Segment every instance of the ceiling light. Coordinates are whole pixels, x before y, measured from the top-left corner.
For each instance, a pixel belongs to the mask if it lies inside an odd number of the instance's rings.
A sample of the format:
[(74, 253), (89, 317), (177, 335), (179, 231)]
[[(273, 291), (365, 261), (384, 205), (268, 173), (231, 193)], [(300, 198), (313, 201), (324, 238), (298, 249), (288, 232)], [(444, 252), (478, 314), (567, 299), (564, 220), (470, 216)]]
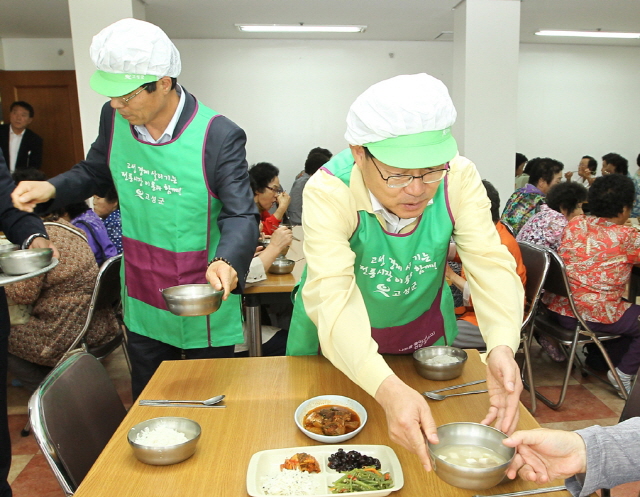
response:
[(247, 24), (235, 24), (240, 31), (258, 33), (256, 32), (269, 33), (311, 33), (315, 32), (324, 33), (360, 33), (365, 31), (368, 26), (356, 25), (306, 25), (302, 24), (284, 25), (271, 24), (269, 25)]
[(542, 30), (535, 33), (536, 35), (543, 36), (581, 37), (602, 38), (630, 39), (640, 39), (640, 33), (607, 32), (601, 31), (572, 31), (550, 30)]

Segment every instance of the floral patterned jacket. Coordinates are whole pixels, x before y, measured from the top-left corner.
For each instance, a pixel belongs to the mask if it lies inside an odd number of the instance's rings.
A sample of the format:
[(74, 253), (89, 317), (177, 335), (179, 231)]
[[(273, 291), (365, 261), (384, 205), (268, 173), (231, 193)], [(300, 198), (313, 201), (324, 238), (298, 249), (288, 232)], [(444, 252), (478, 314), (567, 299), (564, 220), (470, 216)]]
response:
[(544, 194), (537, 188), (530, 183), (515, 191), (508, 200), (502, 213), (501, 220), (512, 227), (516, 236), (529, 218), (540, 210), (540, 206), (546, 203)]
[[(558, 253), (565, 263), (568, 278), (577, 309), (586, 321), (608, 324), (617, 322), (632, 303), (621, 300), (634, 265), (640, 263), (640, 234), (633, 228), (615, 224), (603, 218), (582, 215), (574, 218), (567, 225)], [(566, 298), (550, 294), (542, 298), (551, 310), (562, 315), (574, 317)]]
[(546, 204), (542, 204), (538, 213), (529, 218), (517, 235), (516, 240), (529, 242), (556, 251), (560, 245), (565, 227), (567, 226), (568, 220), (563, 214), (552, 209)]

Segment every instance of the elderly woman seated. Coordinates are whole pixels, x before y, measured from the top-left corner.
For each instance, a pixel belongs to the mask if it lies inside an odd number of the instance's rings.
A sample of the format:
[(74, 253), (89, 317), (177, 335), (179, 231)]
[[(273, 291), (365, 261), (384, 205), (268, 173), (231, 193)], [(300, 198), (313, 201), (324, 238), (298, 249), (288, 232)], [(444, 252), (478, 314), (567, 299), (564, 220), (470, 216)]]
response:
[(553, 186), (549, 191), (546, 198), (547, 204), (540, 205), (540, 210), (527, 221), (516, 237), (517, 241), (525, 241), (557, 251), (561, 241), (564, 230), (568, 222), (576, 216), (583, 214), (582, 205), (587, 199), (588, 191), (583, 185), (575, 182), (566, 182)]
[[(258, 208), (263, 226), (262, 230), (264, 234), (271, 235), (278, 227), (282, 221), (290, 202), (290, 197), (282, 188), (278, 177), (279, 173), (279, 169), (270, 163), (262, 162), (254, 165), (249, 169), (250, 184), (254, 194), (254, 200)], [(277, 205), (275, 212), (271, 215), (270, 210), (275, 205)]]
[(115, 187), (111, 187), (107, 192), (103, 198), (96, 195), (93, 196), (93, 210), (103, 221), (105, 227), (109, 238), (115, 247), (118, 254), (123, 253), (122, 242), (122, 231), (121, 216), (118, 197)]
[(110, 239), (105, 226), (101, 218), (84, 202), (81, 202), (73, 204), (67, 205), (64, 213), (59, 215), (75, 226), (83, 230), (93, 253), (98, 266), (102, 265), (106, 260), (118, 254), (116, 247)]
[[(34, 390), (52, 367), (57, 364), (83, 328), (87, 315), (98, 272), (98, 267), (84, 233), (64, 219), (60, 218), (53, 222), (45, 222), (48, 235), (60, 254), (59, 264), (46, 274), (6, 286), (6, 295), (16, 304), (33, 306), (30, 315), (24, 324), (12, 324), (9, 340), (9, 370), (28, 390)], [(100, 345), (112, 339), (118, 332), (118, 324), (114, 314), (110, 309), (102, 309), (94, 314), (87, 337), (88, 344), (92, 346)]]
[(502, 214), (501, 220), (513, 228), (515, 234), (517, 235), (528, 219), (540, 210), (540, 206), (546, 203), (545, 197), (551, 187), (559, 183), (562, 177), (563, 164), (556, 160), (548, 158), (534, 158), (526, 165), (530, 175), (528, 184), (514, 192), (508, 200)]
[[(577, 309), (593, 331), (621, 336), (625, 339), (615, 344), (606, 343), (607, 348), (616, 347), (620, 350), (610, 350), (610, 354), (627, 393), (640, 366), (640, 331), (639, 326), (640, 306), (622, 300), (633, 265), (640, 263), (640, 234), (634, 228), (623, 225), (629, 218), (635, 195), (634, 182), (626, 176), (616, 174), (596, 178), (589, 192), (588, 199), (592, 216), (576, 216), (567, 225), (558, 252), (565, 264), (572, 293)], [(542, 299), (561, 326), (574, 330), (577, 323), (566, 298), (548, 293)], [(619, 388), (610, 371), (607, 376), (614, 387)]]

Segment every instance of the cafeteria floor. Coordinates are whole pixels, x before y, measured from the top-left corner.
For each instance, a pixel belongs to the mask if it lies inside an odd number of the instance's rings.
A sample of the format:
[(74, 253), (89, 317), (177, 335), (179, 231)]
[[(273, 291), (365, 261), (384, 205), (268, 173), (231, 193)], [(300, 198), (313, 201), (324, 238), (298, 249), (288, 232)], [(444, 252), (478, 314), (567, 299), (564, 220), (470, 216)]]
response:
[[(27, 404), (29, 395), (25, 390), (11, 386), (9, 377), (8, 398), (9, 425), (11, 432), (13, 458), (9, 481), (13, 489), (14, 497), (63, 497), (64, 495), (32, 436), (21, 437), (20, 432), (27, 420)], [(605, 425), (616, 424), (624, 404), (611, 387), (595, 379), (582, 377), (579, 373), (574, 373), (567, 394), (565, 402), (559, 411), (554, 411), (539, 402), (535, 418), (541, 426), (549, 428), (573, 430), (596, 424)], [(536, 382), (542, 393), (553, 398), (557, 398), (562, 380), (564, 365), (555, 363), (534, 343), (532, 351), (533, 366)], [(126, 407), (132, 406), (129, 372), (121, 348), (104, 361), (104, 363)], [(635, 497), (639, 495), (640, 482), (616, 487), (612, 492), (613, 497)], [(522, 402), (528, 406), (530, 398), (526, 389), (522, 395)]]

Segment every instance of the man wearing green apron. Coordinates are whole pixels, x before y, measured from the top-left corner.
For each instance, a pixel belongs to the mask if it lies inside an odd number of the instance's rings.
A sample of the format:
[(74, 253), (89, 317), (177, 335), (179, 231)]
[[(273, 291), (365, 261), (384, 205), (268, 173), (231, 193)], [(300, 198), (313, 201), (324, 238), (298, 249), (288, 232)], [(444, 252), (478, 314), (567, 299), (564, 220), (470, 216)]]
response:
[(304, 193), (304, 249), (308, 267), (297, 292), (287, 346), (288, 355), (322, 354), (381, 404), (386, 413), (391, 439), (417, 454), (426, 470), (431, 468), (424, 437), (437, 443), (436, 426), (424, 397), (397, 378), (380, 354), (408, 354), (421, 347), (453, 342), (457, 333), (450, 290), (443, 282), (449, 242), (452, 235), (468, 276), (481, 331), (487, 344), (487, 380), (492, 406), (484, 419), (474, 419), (511, 433), (517, 424), (519, 399), (522, 386), (514, 355), (519, 343), (524, 297), (522, 285), (515, 271), (515, 261), (500, 241), (491, 219), (490, 204), (475, 165), (457, 153), (457, 145), (450, 132), (457, 115), (444, 83), (426, 74), (395, 77), (372, 86), (355, 101), (348, 114), (346, 138), (351, 147), (335, 156), (308, 181)]
[[(23, 182), (13, 193), (14, 205), (25, 210), (55, 197), (49, 208), (83, 200), (95, 194), (102, 195), (114, 184), (118, 192), (122, 218), (124, 319), (128, 329), (128, 348), (131, 359), (133, 398), (137, 397), (162, 361), (189, 358), (233, 357), (234, 345), (243, 341), (240, 295), (258, 237), (258, 215), (250, 188), (244, 147), (246, 139), (244, 132), (228, 119), (205, 106), (175, 82), (181, 67), (179, 52), (164, 32), (155, 25), (134, 19), (124, 19), (107, 27), (94, 37), (89, 54), (98, 69), (91, 79), (91, 88), (111, 99), (102, 109), (99, 134), (86, 159), (69, 171), (46, 182)], [(203, 317), (180, 317), (169, 313), (160, 290), (175, 285), (208, 282), (217, 289), (224, 289), (224, 302), (216, 313)]]

